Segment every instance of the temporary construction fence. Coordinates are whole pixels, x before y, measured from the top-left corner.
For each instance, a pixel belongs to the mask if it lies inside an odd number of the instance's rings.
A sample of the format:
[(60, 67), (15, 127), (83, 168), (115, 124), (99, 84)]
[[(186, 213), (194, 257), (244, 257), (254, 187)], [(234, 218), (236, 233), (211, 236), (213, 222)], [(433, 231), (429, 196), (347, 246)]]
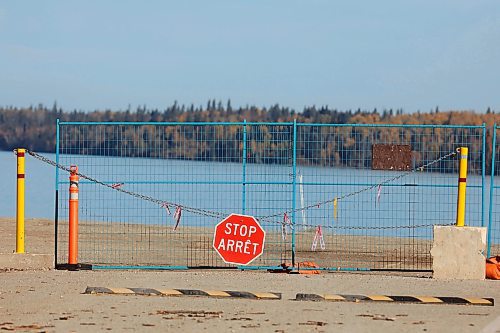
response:
[[(457, 149), (462, 146), (469, 147), (469, 173), (467, 185), (467, 225), (485, 226), (485, 162), (486, 126), (355, 124), (257, 123), (218, 123), (58, 122), (56, 163), (61, 166), (77, 165), (81, 174), (88, 176), (80, 180), (79, 262), (97, 268), (142, 268), (147, 269), (228, 268), (212, 247), (214, 226), (231, 213), (251, 215), (258, 219), (266, 232), (265, 253), (244, 269), (264, 269), (310, 261), (327, 270), (431, 270), (430, 250), (433, 226), (455, 223), (457, 198), (458, 158)], [(56, 265), (67, 263), (68, 251), (68, 174), (56, 169)]]

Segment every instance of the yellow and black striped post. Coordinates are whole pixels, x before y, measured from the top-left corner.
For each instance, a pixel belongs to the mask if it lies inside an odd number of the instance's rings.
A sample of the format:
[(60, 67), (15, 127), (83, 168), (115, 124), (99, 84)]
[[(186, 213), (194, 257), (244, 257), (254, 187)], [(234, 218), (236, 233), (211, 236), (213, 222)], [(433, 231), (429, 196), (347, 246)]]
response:
[(461, 227), (465, 225), (465, 215), (466, 193), (466, 187), (467, 169), (468, 151), (468, 147), (460, 147), (460, 158), (459, 171), (458, 190), (457, 209), (456, 222), (456, 226)]
[(25, 245), (24, 241), (25, 235), (25, 149), (16, 149), (17, 161), (17, 190), (16, 213), (16, 253), (25, 253)]

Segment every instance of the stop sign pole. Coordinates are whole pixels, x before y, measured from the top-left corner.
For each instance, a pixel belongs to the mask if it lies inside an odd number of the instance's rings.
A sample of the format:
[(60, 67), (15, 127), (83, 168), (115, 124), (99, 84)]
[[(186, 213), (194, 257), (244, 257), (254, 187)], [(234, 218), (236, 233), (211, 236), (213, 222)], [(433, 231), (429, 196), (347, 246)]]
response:
[(224, 261), (226, 263), (240, 265), (248, 265), (263, 253), (265, 240), (265, 231), (254, 217), (246, 215), (232, 214), (216, 225), (214, 233), (213, 246), (216, 251)]

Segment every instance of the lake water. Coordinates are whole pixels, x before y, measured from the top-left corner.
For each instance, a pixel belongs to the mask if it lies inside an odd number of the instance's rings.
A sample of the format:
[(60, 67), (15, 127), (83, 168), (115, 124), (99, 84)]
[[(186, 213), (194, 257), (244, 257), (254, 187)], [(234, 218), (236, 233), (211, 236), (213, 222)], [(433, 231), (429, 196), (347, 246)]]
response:
[[(54, 218), (54, 203), (55, 175), (54, 168), (46, 164), (40, 162), (26, 155), (26, 201), (25, 214), (27, 218)], [(12, 152), (0, 151), (0, 216), (5, 217), (16, 217), (16, 192), (17, 172), (16, 155)], [(55, 154), (47, 154), (48, 157), (55, 158)]]
[[(124, 183), (123, 188), (160, 199), (192, 207), (221, 212), (225, 214), (243, 212), (241, 164), (191, 161), (85, 156), (61, 156), (61, 163), (82, 165), (81, 172), (108, 183)], [(457, 175), (432, 173), (414, 173), (409, 176), (382, 186), (379, 197), (377, 188), (340, 200), (337, 206), (337, 217), (332, 203), (295, 214), (297, 223), (311, 225), (328, 225), (355, 229), (339, 229), (335, 232), (356, 234), (362, 232), (355, 227), (378, 228), (388, 226), (404, 226), (453, 223), (455, 216)], [(82, 180), (80, 188), (80, 208), (83, 219), (98, 221), (118, 221), (128, 223), (158, 224), (167, 218), (164, 210), (149, 203)], [(400, 173), (379, 171), (297, 166), (297, 170), (303, 177), (304, 186), (297, 186), (296, 206), (308, 205), (346, 195), (393, 177)], [(292, 208), (291, 168), (287, 166), (247, 164), (245, 194), (245, 214), (263, 216), (278, 214), (274, 219), (279, 223), (284, 212)], [(55, 194), (55, 168), (26, 155), (26, 218), (54, 218)], [(11, 152), (0, 152), (0, 216), (14, 217), (16, 200), (16, 156)], [(467, 219), (469, 225), (481, 226), (481, 176), (468, 176)], [(68, 174), (60, 171), (60, 216), (64, 216), (67, 205)], [(389, 234), (428, 237), (430, 228), (410, 232), (409, 228), (402, 230), (384, 230), (384, 235)], [(187, 212), (183, 216), (182, 224), (208, 226), (218, 222), (199, 219)], [(44, 154), (51, 159), (55, 159), (55, 154)]]

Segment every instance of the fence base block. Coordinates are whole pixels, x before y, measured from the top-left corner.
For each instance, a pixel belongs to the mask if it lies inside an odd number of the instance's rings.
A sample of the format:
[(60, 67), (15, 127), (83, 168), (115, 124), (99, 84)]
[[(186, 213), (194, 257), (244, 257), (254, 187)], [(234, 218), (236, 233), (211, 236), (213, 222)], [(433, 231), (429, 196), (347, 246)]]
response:
[(438, 279), (456, 279), (479, 280), (485, 279), (485, 257), (487, 228), (477, 227), (436, 226), (434, 226), (434, 235), (433, 246), (431, 253), (433, 260), (433, 278)]

